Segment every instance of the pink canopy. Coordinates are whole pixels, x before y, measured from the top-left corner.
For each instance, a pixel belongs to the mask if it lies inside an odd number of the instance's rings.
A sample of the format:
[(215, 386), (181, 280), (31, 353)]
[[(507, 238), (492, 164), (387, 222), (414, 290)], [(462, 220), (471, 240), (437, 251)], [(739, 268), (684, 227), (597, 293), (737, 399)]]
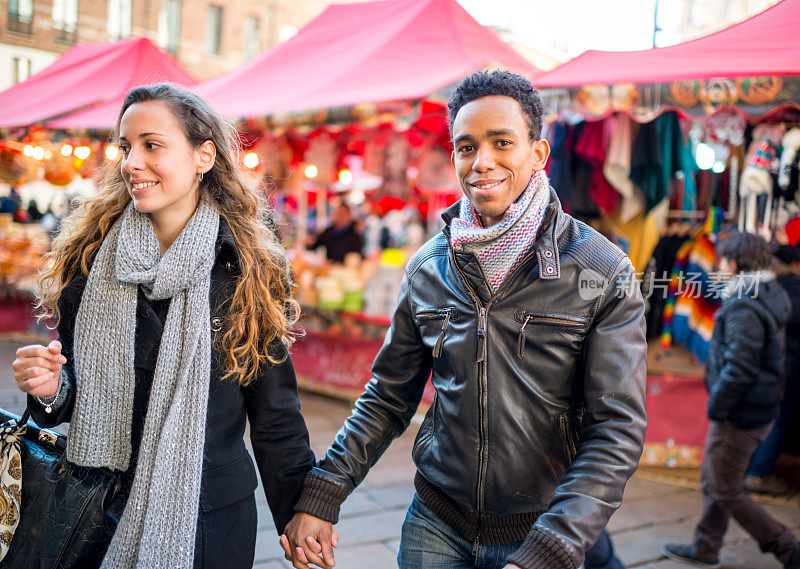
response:
[(702, 38), (673, 46), (642, 51), (620, 52), (588, 51), (535, 80), (536, 87), (570, 87), (582, 85), (632, 83), (643, 84), (698, 79), (800, 75), (800, 41), (797, 34), (800, 29), (800, 0), (785, 0), (755, 16), (731, 27)]
[(330, 6), (292, 38), (230, 73), (201, 84), (197, 89), (217, 110), (230, 117), (257, 117), (277, 113), (320, 109), (364, 103), (423, 98), (479, 68), (495, 64), (533, 78), (542, 72), (503, 42), (489, 29), (479, 24), (454, 0), (384, 0), (380, 1)]
[(79, 44), (72, 48), (51, 65), (28, 79), (0, 93), (0, 127), (25, 126), (82, 109), (90, 110), (49, 124), (58, 128), (108, 128), (112, 126), (123, 97), (133, 86), (168, 81), (189, 86), (195, 85), (196, 81), (169, 55), (144, 38), (133, 38), (111, 43)]

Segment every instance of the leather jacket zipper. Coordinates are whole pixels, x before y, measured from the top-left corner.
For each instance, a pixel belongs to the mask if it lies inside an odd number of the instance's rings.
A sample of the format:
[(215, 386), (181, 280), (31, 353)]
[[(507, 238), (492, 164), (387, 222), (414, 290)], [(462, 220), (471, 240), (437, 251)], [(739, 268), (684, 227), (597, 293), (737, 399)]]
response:
[(533, 318), (532, 315), (526, 315), (519, 332), (517, 348), (517, 353), (519, 358), (522, 358), (524, 355), (525, 344), (526, 340), (525, 329), (529, 321)]
[(487, 319), (487, 312), (491, 304), (491, 300), (487, 306), (480, 308), (480, 320), (478, 334), (483, 336), (482, 350), (478, 364), (479, 368), (479, 417), (480, 427), (479, 464), (477, 498), (478, 514), (478, 529), (474, 549), (477, 553), (481, 519), (484, 510), (485, 482), (488, 459), (488, 416), (486, 411), (488, 406), (487, 353), (488, 336)]
[(517, 354), (521, 359), (524, 355), (526, 340), (525, 329), (529, 322), (538, 322), (571, 326), (580, 326), (584, 323), (582, 320), (573, 318), (566, 316), (550, 316), (532, 313), (525, 311), (518, 311), (515, 315), (515, 319), (522, 323), (519, 333), (517, 347)]
[(444, 343), (444, 338), (449, 325), (451, 316), (451, 312), (448, 310), (446, 314), (441, 328), (441, 332), (434, 347), (433, 353), (433, 357), (437, 358), (441, 356), (443, 341)]
[[(492, 300), (484, 307), (470, 285), (466, 277), (456, 261), (454, 252), (451, 247), (451, 255), (453, 263), (470, 293), (477, 308), (479, 314), (478, 331), (479, 341), (477, 362), (479, 383), (478, 384), (479, 404), (478, 409), (479, 417), (479, 464), (477, 498), (477, 507), (479, 519), (479, 524), (478, 533), (480, 530), (480, 518), (483, 514), (485, 485), (485, 474), (487, 457), (486, 444), (487, 439), (486, 412), (487, 387), (486, 376), (486, 355), (488, 338), (487, 325), (487, 313), (492, 304)], [(473, 552), (477, 554), (479, 532), (474, 545)]]
[(469, 291), (479, 312), (478, 333), (479, 341), (477, 359), (479, 370), (479, 421), (480, 425), (478, 489), (477, 488), (478, 529), (473, 547), (473, 556), (477, 555), (480, 533), (480, 519), (483, 515), (484, 501), (487, 454), (487, 423), (486, 413), (488, 384), (486, 366), (488, 337), (487, 316), (488, 311), (500, 291), (504, 290), (527, 263), (530, 258), (537, 253), (533, 249), (506, 278), (484, 307), (457, 262), (454, 249), (450, 247), (451, 259), (463, 282)]
[(444, 339), (452, 317), (454, 316), (455, 310), (450, 308), (440, 309), (427, 310), (417, 313), (417, 317), (428, 320), (443, 319), (440, 335), (438, 337), (432, 353), (433, 357), (437, 358), (441, 356)]
[(577, 453), (577, 449), (571, 437), (570, 422), (565, 414), (561, 414), (559, 417), (559, 424), (564, 451), (566, 455), (567, 462), (571, 463), (574, 459)]
[(476, 362), (480, 363), (484, 361), (486, 357), (487, 347), (487, 324), (486, 307), (481, 306), (479, 310), (479, 319), (477, 332), (479, 339), (478, 350)]

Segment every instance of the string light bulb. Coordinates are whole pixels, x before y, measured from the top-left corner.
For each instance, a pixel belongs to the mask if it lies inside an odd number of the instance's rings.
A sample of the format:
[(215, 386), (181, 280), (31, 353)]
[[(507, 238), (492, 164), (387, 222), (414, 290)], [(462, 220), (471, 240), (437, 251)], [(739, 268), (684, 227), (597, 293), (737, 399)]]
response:
[(250, 169), (253, 169), (258, 166), (259, 162), (258, 154), (251, 152), (246, 154), (243, 158), (243, 162), (244, 166)]
[(74, 153), (77, 158), (84, 160), (89, 157), (91, 153), (91, 149), (87, 146), (82, 146), (75, 148)]

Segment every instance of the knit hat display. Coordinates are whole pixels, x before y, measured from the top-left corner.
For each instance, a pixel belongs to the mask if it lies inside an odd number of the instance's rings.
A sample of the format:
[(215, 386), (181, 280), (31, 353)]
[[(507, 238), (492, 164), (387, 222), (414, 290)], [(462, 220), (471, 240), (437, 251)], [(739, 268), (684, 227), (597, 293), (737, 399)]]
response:
[(743, 230), (750, 232), (756, 232), (758, 228), (757, 216), (758, 204), (758, 195), (767, 194), (767, 209), (764, 215), (765, 220), (770, 219), (773, 187), (772, 174), (773, 167), (777, 159), (777, 149), (770, 139), (765, 137), (754, 141), (748, 151), (748, 158), (741, 178), (739, 191), (742, 202), (740, 213), (740, 225), (743, 224)]

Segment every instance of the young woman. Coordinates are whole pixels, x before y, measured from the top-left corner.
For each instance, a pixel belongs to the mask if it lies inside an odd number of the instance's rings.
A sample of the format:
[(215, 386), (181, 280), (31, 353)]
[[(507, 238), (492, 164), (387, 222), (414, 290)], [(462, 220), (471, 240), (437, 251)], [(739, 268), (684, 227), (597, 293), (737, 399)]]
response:
[(290, 298), (286, 254), (264, 222), (266, 214), (258, 198), (239, 178), (236, 131), (196, 96), (167, 84), (136, 88), (128, 94), (118, 118), (117, 132), (121, 158), (109, 168), (104, 187), (66, 220), (40, 275), (40, 308), (56, 318), (60, 341), (20, 348), (13, 366), (19, 387), (27, 394), (32, 417), (42, 427), (70, 421), (66, 459), (76, 464), (120, 470), (122, 482), (111, 507), (119, 522), (109, 545), (100, 547), (97, 563), (109, 568), (196, 567), (252, 568), (256, 533), (255, 472), (242, 437), (249, 418), (251, 441), (270, 508), (279, 534), (291, 517), (306, 473), (313, 463), (306, 426), (301, 415), (293, 367), (287, 351), (297, 304)]

